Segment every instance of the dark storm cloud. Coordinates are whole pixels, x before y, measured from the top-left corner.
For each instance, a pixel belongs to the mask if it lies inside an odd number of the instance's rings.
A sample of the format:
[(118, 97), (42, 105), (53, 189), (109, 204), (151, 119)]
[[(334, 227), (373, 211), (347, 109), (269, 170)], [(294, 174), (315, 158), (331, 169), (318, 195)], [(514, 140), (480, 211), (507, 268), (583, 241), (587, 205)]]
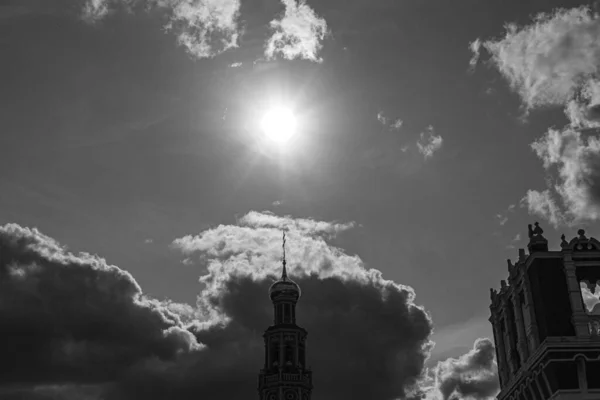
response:
[[(349, 255), (327, 243), (323, 233), (328, 237), (349, 228), (353, 225), (276, 216), (272, 214), (251, 212), (239, 220), (237, 225), (222, 225), (193, 236), (188, 236), (174, 241), (174, 246), (193, 258), (198, 257), (208, 272), (200, 280), (207, 285), (199, 299), (200, 308), (233, 321), (217, 336), (206, 335), (206, 330), (197, 330), (197, 337), (211, 349), (211, 345), (229, 347), (232, 340), (238, 352), (237, 358), (242, 365), (255, 366), (246, 371), (249, 382), (254, 378), (262, 360), (262, 332), (272, 319), (272, 307), (266, 295), (268, 286), (280, 272), (281, 242), (281, 227), (288, 230), (287, 253), (291, 276), (299, 283), (303, 292), (298, 308), (299, 323), (309, 331), (309, 362), (315, 372), (315, 399), (357, 398), (390, 399), (403, 396), (406, 388), (414, 385), (421, 375), (430, 347), (431, 320), (423, 309), (414, 304), (414, 293), (411, 288), (383, 279), (379, 271), (365, 268), (359, 257)], [(361, 386), (348, 386), (348, 381), (362, 381)]]
[(184, 329), (178, 315), (170, 311), (167, 304), (144, 297), (140, 288), (130, 274), (114, 266), (108, 265), (103, 259), (87, 254), (74, 255), (66, 252), (56, 241), (34, 229), (23, 228), (13, 223), (0, 228), (0, 388), (36, 386), (43, 384), (61, 385), (72, 382), (84, 384), (102, 384), (113, 381), (129, 366), (146, 359), (173, 360), (182, 352), (189, 352), (199, 347), (193, 335)]
[(588, 7), (582, 6), (571, 9), (558, 9), (552, 12), (537, 15), (529, 25), (520, 27), (515, 24), (508, 24), (505, 36), (501, 39), (484, 41), (477, 39), (470, 45), (474, 55), (470, 66), (476, 65), (483, 49), (490, 54), (492, 63), (506, 79), (513, 90), (519, 94), (527, 112), (538, 108), (557, 106), (563, 107), (570, 124), (561, 130), (551, 129), (541, 138), (532, 144), (532, 148), (543, 161), (545, 167), (549, 172), (551, 185), (544, 191), (529, 190), (523, 201), (531, 213), (544, 217), (556, 226), (563, 224), (575, 225), (588, 221), (600, 220), (600, 146), (596, 128), (600, 127), (599, 110), (600, 104), (600, 76), (597, 71), (600, 60), (600, 20), (598, 14)]
[[(173, 245), (206, 268), (200, 280), (205, 285), (198, 298), (197, 308), (146, 298), (131, 275), (95, 256), (69, 253), (55, 241), (36, 230), (8, 224), (0, 229), (1, 280), (0, 285), (0, 393), (4, 398), (61, 399), (69, 400), (73, 398), (116, 400), (177, 398), (182, 399), (242, 399), (255, 395), (257, 374), (264, 358), (262, 333), (272, 320), (272, 307), (266, 290), (280, 270), (281, 243), (280, 228), (287, 227), (290, 273), (304, 289), (298, 310), (299, 323), (309, 331), (308, 359), (315, 372), (315, 399), (357, 398), (388, 399), (400, 397), (420, 379), (430, 349), (431, 319), (415, 302), (412, 288), (383, 279), (379, 271), (365, 268), (360, 259), (330, 245), (326, 241), (354, 225), (275, 216), (267, 213), (250, 213), (238, 220), (238, 225), (224, 225), (176, 240)], [(349, 387), (348, 381), (362, 381), (360, 387)]]

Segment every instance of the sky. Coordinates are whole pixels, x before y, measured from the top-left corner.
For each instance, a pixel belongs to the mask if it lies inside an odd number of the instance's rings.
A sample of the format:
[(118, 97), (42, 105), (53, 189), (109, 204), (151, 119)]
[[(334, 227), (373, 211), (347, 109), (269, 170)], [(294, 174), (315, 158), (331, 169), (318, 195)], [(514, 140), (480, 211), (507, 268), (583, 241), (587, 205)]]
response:
[[(263, 352), (261, 335), (272, 319), (267, 289), (280, 271), (281, 229), (287, 230), (290, 273), (303, 289), (297, 321), (309, 331), (308, 359), (314, 371), (314, 399), (488, 399), (499, 390), (489, 314), (489, 289), (507, 277), (506, 262), (527, 246), (527, 224), (539, 221), (552, 248), (558, 248), (562, 232), (571, 237), (582, 227), (593, 236), (600, 214), (600, 107), (600, 23), (593, 3), (576, 1), (455, 0), (0, 0), (0, 124), (0, 372), (0, 393), (3, 399), (63, 399), (246, 398), (253, 395)], [(259, 127), (263, 114), (275, 105), (293, 109), (297, 122), (296, 134), (284, 147), (267, 140)], [(348, 389), (347, 381), (365, 381), (364, 390)]]

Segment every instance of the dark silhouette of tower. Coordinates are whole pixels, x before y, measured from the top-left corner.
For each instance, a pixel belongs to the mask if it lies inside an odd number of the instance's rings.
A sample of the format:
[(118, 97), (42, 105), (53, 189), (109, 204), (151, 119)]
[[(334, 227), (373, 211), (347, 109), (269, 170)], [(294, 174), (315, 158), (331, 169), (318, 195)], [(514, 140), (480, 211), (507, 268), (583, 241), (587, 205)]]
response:
[(287, 277), (285, 253), (285, 232), (283, 238), (282, 277), (269, 288), (269, 295), (274, 307), (274, 323), (264, 332), (265, 355), (264, 366), (259, 373), (258, 390), (260, 400), (310, 400), (312, 388), (312, 372), (306, 366), (306, 343), (307, 331), (296, 324), (296, 304), (301, 294), (300, 286)]
[[(591, 309), (594, 292), (597, 298), (596, 283), (600, 284), (600, 242), (593, 238), (586, 238), (584, 230), (578, 230), (578, 236), (567, 242), (562, 234), (561, 250), (551, 251), (539, 225), (535, 222), (535, 227), (529, 226), (529, 255), (519, 248), (519, 257), (515, 265), (508, 259), (508, 283), (502, 279), (500, 291), (491, 289), (491, 322), (493, 326), (501, 389), (498, 400), (593, 399), (600, 399), (600, 304)], [(584, 290), (587, 294), (587, 300), (582, 296)]]

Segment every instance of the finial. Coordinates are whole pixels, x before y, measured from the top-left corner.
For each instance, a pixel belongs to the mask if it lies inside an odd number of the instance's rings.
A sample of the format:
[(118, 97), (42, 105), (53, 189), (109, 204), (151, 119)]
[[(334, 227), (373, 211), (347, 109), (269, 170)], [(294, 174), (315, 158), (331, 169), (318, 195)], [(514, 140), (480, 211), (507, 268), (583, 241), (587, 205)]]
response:
[(579, 229), (578, 232), (577, 232), (580, 237), (580, 239), (585, 239), (585, 230), (583, 229)]
[(539, 222), (536, 222), (534, 223), (535, 227), (533, 231), (533, 234), (538, 235), (542, 235), (544, 231), (543, 230), (539, 225)]
[(283, 241), (282, 245), (283, 251), (282, 263), (283, 265), (282, 276), (281, 280), (285, 280), (287, 279), (286, 262), (286, 255), (285, 250), (286, 238), (285, 231), (283, 231)]

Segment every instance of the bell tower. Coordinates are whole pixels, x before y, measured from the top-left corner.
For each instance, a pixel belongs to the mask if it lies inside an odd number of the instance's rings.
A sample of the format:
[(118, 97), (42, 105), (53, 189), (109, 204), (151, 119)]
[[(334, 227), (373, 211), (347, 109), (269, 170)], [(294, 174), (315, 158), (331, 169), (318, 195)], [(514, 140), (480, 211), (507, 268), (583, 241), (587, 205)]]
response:
[(502, 279), (500, 291), (491, 289), (491, 322), (493, 326), (501, 390), (497, 400), (600, 399), (600, 299), (598, 294), (600, 281), (600, 242), (593, 238), (586, 237), (584, 230), (580, 229), (577, 236), (569, 241), (562, 234), (560, 250), (551, 250), (539, 224), (529, 225), (529, 254), (519, 248), (518, 260), (514, 264), (508, 259), (508, 282)]
[(273, 323), (264, 333), (265, 356), (264, 365), (259, 374), (258, 384), (259, 400), (310, 400), (312, 388), (312, 372), (306, 365), (306, 343), (307, 331), (296, 324), (296, 305), (301, 293), (300, 287), (287, 276), (285, 253), (285, 231), (283, 237), (282, 277), (269, 288), (269, 295), (274, 307), (274, 318)]

